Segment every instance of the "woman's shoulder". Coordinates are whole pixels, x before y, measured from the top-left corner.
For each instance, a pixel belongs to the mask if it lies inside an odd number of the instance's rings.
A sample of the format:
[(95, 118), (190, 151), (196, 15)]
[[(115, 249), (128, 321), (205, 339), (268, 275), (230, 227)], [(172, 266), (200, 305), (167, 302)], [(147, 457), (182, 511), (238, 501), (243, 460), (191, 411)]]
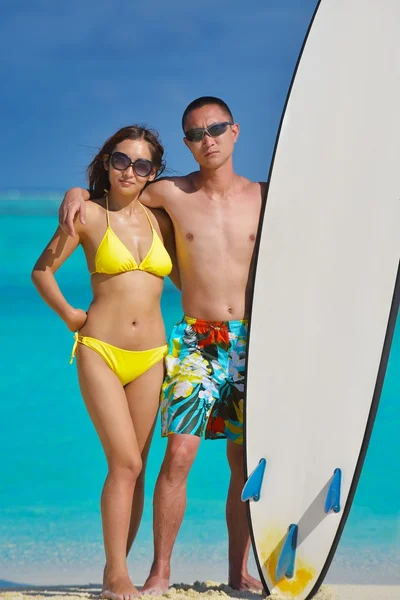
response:
[(101, 212), (105, 212), (106, 208), (105, 197), (95, 199), (91, 199), (87, 201), (86, 202), (87, 209), (91, 211), (94, 214), (100, 214)]
[(83, 224), (77, 216), (75, 223), (75, 227), (77, 231), (83, 234), (87, 234), (91, 232), (95, 228), (104, 220), (106, 220), (105, 198), (98, 198), (100, 199), (88, 200), (85, 203), (85, 221)]
[(95, 223), (100, 219), (104, 219), (106, 214), (106, 207), (105, 198), (103, 197), (101, 198), (88, 200), (86, 203), (87, 214), (88, 218)]

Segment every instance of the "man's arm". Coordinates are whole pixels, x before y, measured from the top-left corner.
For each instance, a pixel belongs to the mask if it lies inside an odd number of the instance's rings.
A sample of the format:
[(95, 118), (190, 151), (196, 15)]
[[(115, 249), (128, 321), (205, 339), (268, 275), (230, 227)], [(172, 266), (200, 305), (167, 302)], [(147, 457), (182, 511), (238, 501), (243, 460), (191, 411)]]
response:
[(188, 178), (184, 176), (180, 177), (164, 177), (156, 180), (145, 187), (140, 196), (140, 200), (146, 207), (154, 209), (161, 208), (168, 212), (171, 202), (178, 198), (182, 193), (187, 191), (188, 185)]
[(265, 200), (266, 195), (268, 188), (268, 182), (259, 182), (259, 183), (261, 190), (261, 195), (263, 200)]
[[(68, 235), (72, 237), (75, 235), (74, 221), (78, 215), (82, 224), (85, 224), (85, 218), (86, 212), (85, 201), (90, 200), (90, 194), (88, 190), (76, 187), (68, 190), (65, 195), (59, 209), (59, 224), (61, 229)], [(148, 185), (142, 192), (140, 196), (140, 201), (146, 206), (150, 208), (166, 208), (169, 199), (177, 190), (172, 178), (163, 178)]]
[(90, 199), (90, 194), (88, 190), (76, 187), (68, 190), (65, 195), (59, 209), (59, 224), (61, 229), (69, 236), (74, 237), (75, 233), (74, 222), (78, 214), (81, 224), (85, 224), (85, 218), (86, 212), (85, 201)]

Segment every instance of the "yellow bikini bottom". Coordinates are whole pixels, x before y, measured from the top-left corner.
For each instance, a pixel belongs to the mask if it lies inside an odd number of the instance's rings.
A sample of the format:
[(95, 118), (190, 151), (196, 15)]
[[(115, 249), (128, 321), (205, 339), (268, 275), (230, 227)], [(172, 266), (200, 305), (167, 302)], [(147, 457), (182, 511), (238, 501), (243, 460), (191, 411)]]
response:
[(75, 341), (73, 347), (70, 362), (71, 365), (76, 353), (78, 343), (82, 344), (98, 353), (109, 367), (117, 376), (123, 386), (124, 386), (136, 379), (145, 372), (166, 356), (168, 349), (168, 345), (141, 351), (132, 351), (119, 348), (107, 343), (91, 337), (81, 336), (76, 332), (74, 336)]

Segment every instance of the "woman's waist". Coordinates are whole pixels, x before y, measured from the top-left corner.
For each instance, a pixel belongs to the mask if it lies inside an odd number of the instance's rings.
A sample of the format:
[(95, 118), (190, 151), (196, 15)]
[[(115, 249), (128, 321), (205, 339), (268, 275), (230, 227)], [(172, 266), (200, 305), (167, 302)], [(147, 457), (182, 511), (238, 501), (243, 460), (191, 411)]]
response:
[(129, 318), (147, 314), (151, 316), (155, 314), (160, 314), (160, 304), (161, 292), (157, 290), (155, 293), (147, 293), (140, 289), (134, 291), (130, 290), (126, 290), (110, 291), (109, 287), (93, 288), (93, 297), (89, 309), (98, 312), (102, 311), (109, 312), (118, 313), (124, 318)]
[(102, 303), (92, 303), (88, 310), (87, 320), (79, 332), (80, 336), (92, 337), (116, 346), (121, 348), (132, 349), (139, 349), (160, 346), (164, 344), (166, 339), (164, 325), (160, 309), (147, 310), (141, 311), (131, 310), (119, 306), (118, 309), (111, 310)]

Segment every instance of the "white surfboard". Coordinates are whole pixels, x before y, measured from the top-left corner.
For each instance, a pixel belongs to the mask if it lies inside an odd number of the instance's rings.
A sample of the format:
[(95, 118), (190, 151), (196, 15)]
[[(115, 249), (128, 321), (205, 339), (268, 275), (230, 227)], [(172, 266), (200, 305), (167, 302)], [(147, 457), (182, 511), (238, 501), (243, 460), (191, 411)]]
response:
[[(400, 46), (399, 42), (400, 0), (322, 0), (314, 15), (290, 89), (275, 148), (260, 235), (249, 339), (245, 437), (247, 474), (257, 471), (243, 492), (248, 501), (253, 547), (266, 592), (297, 600), (313, 597), (322, 582), (342, 533), (359, 478), (379, 400), (399, 303), (400, 213)], [(257, 472), (263, 482), (257, 488)]]

